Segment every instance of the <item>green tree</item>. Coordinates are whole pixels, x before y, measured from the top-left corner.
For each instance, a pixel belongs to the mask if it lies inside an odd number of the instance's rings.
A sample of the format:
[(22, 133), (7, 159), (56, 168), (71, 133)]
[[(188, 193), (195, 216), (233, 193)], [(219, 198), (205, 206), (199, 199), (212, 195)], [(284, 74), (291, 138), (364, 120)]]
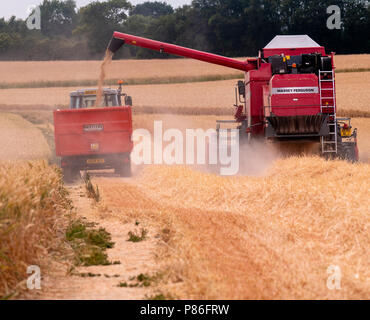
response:
[(77, 20), (76, 4), (74, 0), (68, 0), (64, 1), (58, 0), (44, 0), (40, 6), (41, 16), (41, 31), (44, 35), (52, 37), (58, 35), (71, 36), (73, 30), (76, 26)]
[[(334, 1), (330, 0), (283, 0), (280, 7), (280, 15), (282, 23), (282, 31), (286, 34), (307, 34), (321, 45), (326, 47), (326, 52), (335, 51), (338, 53), (361, 52), (368, 52), (370, 47), (369, 42), (369, 36), (370, 31), (369, 24), (369, 10), (365, 0), (338, 0)], [(340, 7), (342, 24), (341, 29), (330, 30), (327, 26), (327, 20), (330, 15), (326, 10), (332, 3)]]
[[(145, 3), (133, 7), (128, 0), (107, 0), (103, 2), (95, 1), (77, 11), (75, 0), (44, 0), (41, 6), (42, 20), (41, 31), (27, 29), (25, 21), (12, 17), (8, 20), (0, 19), (0, 59), (76, 59), (101, 58), (112, 35), (115, 30), (228, 56), (255, 56), (276, 34), (307, 34), (325, 48), (327, 52), (334, 51), (338, 53), (370, 53), (370, 12), (369, 1), (363, 0), (193, 0), (191, 4), (174, 9), (163, 2)], [(114, 57), (166, 58), (171, 56), (132, 46), (124, 46)], [(332, 3), (340, 7), (342, 24), (339, 30), (326, 28), (329, 15), (326, 10)]]
[(10, 34), (2, 32), (1, 34), (0, 32), (0, 52), (6, 52), (12, 45), (13, 40)]
[[(344, 53), (351, 53), (355, 50), (359, 53), (370, 53), (370, 7), (369, 2), (364, 0), (360, 0), (354, 1), (346, 0), (343, 4), (343, 14), (342, 19), (343, 23), (342, 34), (341, 41), (342, 39), (342, 47), (340, 51)], [(335, 47), (332, 49), (335, 50)]]
[[(130, 15), (126, 21), (124, 25), (124, 31), (127, 33), (143, 37), (150, 37), (150, 30), (154, 20), (152, 17), (148, 17), (138, 14)], [(154, 51), (146, 49), (133, 46), (124, 46), (116, 55), (116, 57), (120, 57), (127, 56), (138, 58), (149, 58), (153, 56)]]
[(138, 15), (149, 16), (154, 18), (158, 18), (165, 15), (169, 15), (173, 13), (174, 11), (171, 5), (168, 4), (164, 2), (155, 1), (153, 2), (145, 2), (141, 4), (139, 4), (133, 7), (130, 11), (130, 16), (133, 15)]
[(79, 26), (75, 29), (74, 34), (86, 36), (90, 50), (93, 54), (105, 52), (104, 51), (112, 35), (113, 31), (118, 30), (122, 30), (125, 23), (128, 17), (128, 12), (132, 6), (127, 0), (110, 0), (106, 2), (93, 2), (86, 6), (80, 9), (79, 13), (80, 17)]
[(194, 0), (192, 4), (195, 11), (198, 12), (198, 19), (203, 20), (203, 33), (208, 41), (208, 45), (213, 52), (229, 56), (235, 56), (256, 55), (259, 49), (265, 45), (275, 34), (280, 33), (280, 25), (278, 11), (279, 0), (227, 0), (223, 1), (209, 0)]

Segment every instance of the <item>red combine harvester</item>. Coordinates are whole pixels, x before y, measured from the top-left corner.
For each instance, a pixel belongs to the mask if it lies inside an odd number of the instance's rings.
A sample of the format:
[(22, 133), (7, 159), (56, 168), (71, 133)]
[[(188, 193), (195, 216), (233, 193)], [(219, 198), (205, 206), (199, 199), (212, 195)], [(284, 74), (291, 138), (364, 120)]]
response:
[(322, 156), (329, 158), (341, 158), (353, 161), (358, 161), (357, 137), (357, 130), (351, 128), (350, 118), (337, 118), (336, 113), (337, 109), (336, 104), (334, 54), (325, 54), (325, 48), (319, 45), (306, 35), (286, 36), (277, 36), (264, 48), (260, 51), (258, 57), (241, 61), (234, 59), (148, 39), (126, 34), (115, 32), (107, 48), (114, 53), (124, 44), (132, 45), (189, 58), (240, 70), (245, 72), (245, 81), (238, 81), (237, 89), (235, 121), (219, 120), (217, 126), (218, 130), (223, 123), (234, 122), (238, 124), (241, 141), (252, 141), (259, 138), (269, 139), (273, 141), (316, 142), (320, 143)]
[[(121, 83), (119, 89), (103, 89), (102, 100), (102, 105), (98, 107), (94, 107), (97, 99), (97, 90), (92, 89), (78, 90), (70, 94), (70, 110), (54, 110), (54, 116), (55, 138), (56, 156), (61, 157), (61, 165), (65, 180), (69, 182), (73, 180), (78, 175), (80, 170), (115, 169), (115, 172), (122, 176), (131, 176), (131, 169), (130, 154), (133, 148), (133, 144), (131, 140), (132, 130), (132, 113), (131, 109), (132, 101), (131, 97), (121, 93), (122, 89)], [(121, 101), (124, 95), (124, 107)]]

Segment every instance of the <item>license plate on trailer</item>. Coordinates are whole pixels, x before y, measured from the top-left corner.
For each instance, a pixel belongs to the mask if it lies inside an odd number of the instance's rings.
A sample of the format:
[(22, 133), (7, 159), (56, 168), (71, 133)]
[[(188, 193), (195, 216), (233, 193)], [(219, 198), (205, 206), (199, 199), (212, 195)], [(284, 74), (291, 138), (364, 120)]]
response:
[(105, 163), (105, 159), (87, 159), (87, 164), (101, 164)]

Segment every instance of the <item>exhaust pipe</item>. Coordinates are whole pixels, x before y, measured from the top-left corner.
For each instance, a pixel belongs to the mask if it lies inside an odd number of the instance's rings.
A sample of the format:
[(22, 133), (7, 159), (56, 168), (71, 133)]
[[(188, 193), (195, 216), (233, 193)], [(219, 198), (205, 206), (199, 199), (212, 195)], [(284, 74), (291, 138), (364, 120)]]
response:
[(125, 43), (125, 41), (121, 39), (118, 39), (114, 37), (113, 36), (109, 43), (108, 48), (108, 50), (112, 52), (112, 53), (116, 53)]

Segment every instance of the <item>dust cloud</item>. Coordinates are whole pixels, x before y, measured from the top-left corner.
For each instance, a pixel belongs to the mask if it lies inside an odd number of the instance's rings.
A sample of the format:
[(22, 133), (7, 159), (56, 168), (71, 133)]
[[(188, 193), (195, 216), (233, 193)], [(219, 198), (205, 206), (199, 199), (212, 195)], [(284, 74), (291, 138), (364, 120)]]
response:
[[(187, 150), (186, 141), (186, 129), (201, 129), (205, 132), (210, 129), (216, 130), (215, 116), (208, 119), (205, 117), (195, 117), (167, 114), (162, 115), (139, 117), (138, 121), (134, 127), (139, 128), (143, 128), (147, 130), (152, 134), (151, 143), (153, 143), (153, 121), (162, 121), (163, 127), (162, 135), (167, 129), (177, 129), (182, 133), (183, 139), (183, 165), (198, 171), (219, 175), (221, 167), (229, 167), (229, 165), (213, 164), (209, 163), (210, 154), (214, 154), (218, 155), (219, 150), (217, 145), (211, 144), (209, 138), (206, 138), (205, 153), (205, 164), (197, 163), (198, 142), (196, 140), (194, 144), (193, 154), (194, 164), (186, 164), (186, 154)], [(235, 175), (258, 176), (262, 176), (267, 174), (268, 170), (274, 163), (278, 159), (284, 157), (275, 144), (264, 141), (256, 141), (252, 143), (241, 143), (239, 153), (239, 169)], [(138, 175), (143, 167), (152, 166), (148, 164), (135, 166), (135, 175)], [(171, 141), (163, 142), (162, 151), (170, 144), (174, 142), (172, 138)], [(228, 157), (231, 156), (230, 144), (227, 150)], [(151, 155), (151, 159), (153, 159), (153, 145), (150, 151)], [(213, 133), (211, 139), (215, 139), (216, 132)], [(173, 164), (178, 166), (179, 164)]]
[(240, 175), (263, 176), (268, 173), (269, 170), (276, 160), (299, 156), (302, 157), (320, 155), (320, 144), (311, 142), (274, 142), (263, 139), (264, 140), (259, 140), (249, 143), (242, 144), (240, 147), (240, 168), (239, 173)]
[[(239, 137), (239, 169), (236, 175), (243, 176), (250, 176), (261, 177), (267, 175), (270, 169), (278, 159), (284, 159), (299, 156), (305, 157), (306, 156), (320, 155), (320, 144), (312, 142), (274, 142), (264, 139), (256, 140), (249, 142), (244, 142), (243, 137)], [(178, 115), (161, 115), (160, 118), (163, 122), (163, 129), (172, 128), (180, 129), (185, 138), (185, 133), (186, 129), (202, 129), (205, 131), (216, 128), (216, 124), (213, 119), (207, 120), (200, 117), (186, 117)], [(204, 172), (220, 174), (220, 164), (214, 165), (207, 164), (209, 159), (209, 152), (214, 152), (211, 146), (210, 150), (209, 140), (207, 138), (206, 153), (206, 165), (195, 164), (193, 165), (186, 165), (193, 169)], [(194, 156), (195, 160), (197, 156), (197, 147), (195, 144)], [(228, 156), (230, 156), (230, 145), (228, 145)], [(184, 159), (186, 149), (184, 144)], [(216, 147), (218, 153), (218, 146), (213, 146)], [(163, 147), (167, 146), (164, 143)]]
[(281, 153), (279, 151), (277, 146), (272, 143), (265, 141), (257, 141), (249, 143), (244, 143), (240, 144), (239, 155), (239, 170), (238, 175), (259, 176), (264, 176), (268, 171), (275, 161), (282, 157)]

